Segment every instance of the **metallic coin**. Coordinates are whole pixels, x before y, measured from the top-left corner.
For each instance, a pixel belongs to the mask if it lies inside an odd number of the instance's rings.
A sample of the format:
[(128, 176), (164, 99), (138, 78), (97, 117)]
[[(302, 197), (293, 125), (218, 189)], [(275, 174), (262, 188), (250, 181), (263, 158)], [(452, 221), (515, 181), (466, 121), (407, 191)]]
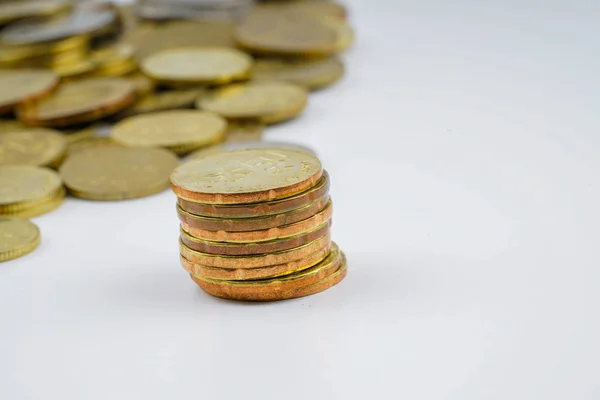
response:
[(212, 280), (198, 276), (191, 275), (192, 279), (206, 292), (214, 296), (232, 300), (247, 301), (276, 301), (302, 297), (318, 293), (330, 288), (341, 281), (347, 274), (347, 262), (343, 253), (339, 252), (339, 256), (328, 258), (312, 268), (286, 276), (256, 281), (244, 282)]
[(253, 59), (248, 55), (235, 49), (223, 47), (185, 47), (166, 50), (153, 54), (142, 61), (141, 68), (146, 75), (162, 84), (225, 84), (233, 81), (248, 78)]
[(30, 218), (42, 215), (54, 210), (63, 204), (66, 195), (66, 191), (62, 186), (58, 191), (34, 203), (22, 204), (3, 211), (0, 206), (0, 214), (8, 215), (16, 217), (26, 218)]
[(314, 186), (321, 176), (323, 171), (321, 163), (317, 158), (309, 154), (297, 151), (280, 149), (253, 149), (216, 153), (198, 160), (194, 160), (186, 163), (177, 168), (171, 175), (171, 182), (173, 190), (177, 196), (189, 200), (212, 204), (219, 204), (254, 203), (264, 201), (269, 201), (292, 196)]
[(46, 166), (57, 167), (64, 158), (66, 154), (68, 142), (64, 135), (59, 132), (53, 130), (41, 128), (27, 128), (4, 133), (0, 134), (0, 165), (4, 164)]
[(260, 59), (255, 62), (252, 72), (252, 80), (284, 81), (301, 86), (309, 90), (317, 90), (328, 86), (334, 83), (342, 77), (344, 73), (344, 65), (338, 58), (325, 58), (327, 59), (309, 60)]
[(303, 111), (307, 104), (308, 96), (306, 90), (299, 86), (283, 82), (253, 82), (246, 84), (236, 84), (217, 89), (205, 96), (200, 98), (197, 103), (198, 108), (218, 113), (231, 120), (246, 119), (255, 119), (267, 124), (278, 123), (295, 117)]
[(194, 110), (171, 110), (130, 117), (117, 124), (111, 132), (111, 138), (116, 142), (125, 146), (140, 147), (163, 147), (179, 153), (183, 153), (224, 140), (227, 123), (222, 117), (213, 113)]
[(168, 178), (170, 173), (178, 164), (178, 158), (172, 153), (163, 149), (139, 148), (131, 148), (111, 146), (101, 146), (77, 152), (68, 158), (60, 169), (60, 174), (70, 192), (77, 197), (95, 200), (121, 200), (148, 196), (162, 191), (168, 187)]
[(318, 226), (330, 220), (332, 216), (332, 207), (330, 202), (323, 210), (311, 217), (295, 223), (287, 225), (263, 230), (247, 231), (242, 232), (216, 231), (212, 231), (195, 228), (184, 222), (180, 223), (183, 229), (192, 235), (203, 240), (212, 241), (222, 241), (236, 243), (262, 242), (294, 236), (313, 229)]
[(181, 255), (192, 262), (207, 266), (214, 267), (235, 269), (250, 268), (258, 268), (282, 264), (307, 257), (309, 255), (322, 249), (331, 247), (331, 238), (329, 232), (326, 235), (314, 241), (302, 246), (289, 250), (265, 254), (248, 256), (227, 256), (198, 252), (191, 249), (180, 241), (180, 245)]
[(0, 92), (0, 113), (12, 111), (19, 103), (32, 101), (41, 97), (53, 91), (59, 85), (59, 77), (51, 71), (45, 70), (36, 70), (32, 69), (30, 70), (0, 71), (0, 86), (2, 89)]
[(245, 218), (254, 217), (260, 215), (264, 216), (287, 212), (298, 208), (304, 205), (326, 196), (329, 191), (330, 185), (329, 176), (325, 170), (320, 180), (312, 187), (306, 191), (291, 197), (279, 200), (243, 205), (229, 205), (207, 204), (199, 203), (179, 198), (177, 200), (180, 207), (189, 213), (211, 217), (224, 218)]
[(188, 247), (196, 251), (213, 254), (224, 255), (256, 255), (276, 252), (288, 250), (305, 245), (327, 234), (330, 228), (331, 222), (329, 221), (312, 230), (292, 237), (266, 242), (241, 244), (237, 243), (216, 242), (206, 241), (196, 238), (184, 230), (181, 230), (181, 241)]
[(178, 206), (177, 211), (180, 220), (188, 226), (198, 229), (213, 231), (220, 231), (237, 232), (263, 230), (293, 224), (311, 217), (323, 210), (329, 201), (329, 195), (323, 197), (315, 200), (296, 209), (283, 213), (275, 214), (264, 216), (260, 215), (252, 218), (235, 218), (231, 219), (221, 218), (215, 218), (195, 215), (187, 212)]
[(54, 200), (60, 196), (62, 189), (62, 183), (57, 173), (49, 169), (40, 167), (20, 165), (22, 166), (9, 165), (11, 166), (0, 166), (0, 214), (11, 215), (19, 214), (25, 211), (30, 211), (46, 203)]
[(54, 126), (58, 127), (72, 125), (79, 123), (93, 121), (121, 110), (132, 104), (135, 98), (134, 86), (131, 82), (123, 78), (91, 78), (61, 85), (59, 89), (50, 96), (28, 106), (19, 108), (18, 113), (19, 119), (29, 125), (44, 126)]
[(149, 94), (142, 97), (126, 110), (123, 113), (123, 117), (169, 110), (188, 108), (192, 108), (195, 103), (196, 99), (204, 93), (204, 89), (186, 89), (182, 90), (172, 90)]
[(31, 252), (40, 244), (40, 231), (36, 225), (25, 219), (4, 217), (0, 217), (0, 262), (6, 261), (18, 258)]
[[(295, 150), (305, 152), (316, 156), (316, 152), (310, 148), (299, 144), (287, 142), (263, 141), (249, 140), (251, 141), (240, 141), (228, 142), (198, 150), (188, 155), (186, 159), (189, 161), (205, 157), (210, 154), (227, 151), (238, 150), (259, 149), (263, 148), (274, 149), (284, 149)], [(235, 122), (230, 122), (229, 126), (237, 124)]]

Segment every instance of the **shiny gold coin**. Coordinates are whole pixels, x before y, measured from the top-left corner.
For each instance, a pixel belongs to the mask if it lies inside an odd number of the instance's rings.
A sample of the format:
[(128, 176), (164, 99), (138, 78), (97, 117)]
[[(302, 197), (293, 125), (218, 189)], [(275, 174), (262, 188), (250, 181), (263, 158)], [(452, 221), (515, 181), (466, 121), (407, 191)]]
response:
[(64, 84), (52, 95), (28, 106), (20, 107), (18, 111), (19, 119), (29, 125), (62, 127), (79, 123), (93, 121), (121, 110), (132, 104), (135, 98), (135, 92), (133, 84), (124, 78), (91, 78), (83, 80)]
[(52, 16), (62, 12), (68, 11), (72, 7), (72, 3), (67, 0), (56, 0), (16, 1), (11, 1), (0, 3), (0, 25), (4, 25), (21, 19), (30, 18), (39, 18)]
[(61, 132), (43, 128), (27, 128), (4, 133), (0, 134), (0, 165), (4, 164), (46, 166), (57, 167), (64, 158), (66, 154), (68, 141)]
[(247, 84), (236, 84), (217, 89), (206, 96), (199, 99), (197, 103), (198, 108), (218, 113), (231, 120), (253, 119), (268, 124), (278, 123), (295, 117), (303, 111), (307, 103), (308, 95), (305, 89), (295, 85), (283, 82), (252, 82)]
[(288, 212), (324, 197), (328, 194), (330, 186), (330, 182), (328, 174), (324, 171), (321, 178), (314, 186), (303, 192), (288, 198), (272, 201), (241, 205), (230, 205), (208, 204), (199, 203), (178, 198), (178, 205), (184, 210), (192, 214), (201, 215), (209, 217), (224, 218), (246, 218), (271, 215)]
[(338, 58), (325, 58), (327, 59), (307, 60), (262, 59), (256, 61), (252, 71), (252, 80), (282, 81), (298, 85), (310, 90), (317, 90), (328, 86), (334, 83), (342, 77), (344, 73), (344, 65)]
[(181, 223), (182, 228), (192, 235), (200, 239), (210, 241), (222, 241), (236, 243), (240, 243), (261, 242), (291, 237), (312, 229), (330, 220), (332, 216), (332, 207), (330, 202), (323, 210), (307, 219), (291, 224), (262, 230), (246, 231), (212, 231), (196, 228), (184, 222)]
[(245, 282), (211, 280), (203, 277), (191, 275), (192, 279), (207, 293), (214, 296), (226, 299), (242, 301), (277, 301), (307, 296), (321, 292), (330, 288), (343, 280), (347, 273), (347, 260), (341, 251), (337, 259), (333, 257), (325, 259), (319, 264), (309, 269), (286, 276), (264, 280)]
[(141, 148), (131, 148), (111, 146), (101, 146), (84, 150), (71, 155), (60, 168), (60, 174), (70, 192), (77, 197), (95, 200), (121, 200), (148, 196), (162, 191), (168, 187), (169, 175), (178, 164), (178, 158), (172, 153), (163, 149)]
[(40, 167), (21, 165), (19, 166), (12, 165), (8, 166), (0, 166), (0, 214), (10, 215), (19, 213), (25, 210), (30, 210), (55, 199), (59, 194), (62, 189), (62, 183), (57, 173), (49, 169)]
[(125, 146), (138, 147), (163, 147), (178, 152), (186, 152), (224, 140), (227, 123), (221, 116), (213, 113), (194, 110), (171, 110), (130, 117), (117, 124), (111, 132), (111, 138), (116, 142)]
[(248, 268), (258, 268), (282, 264), (307, 257), (307, 256), (324, 248), (331, 248), (331, 243), (330, 232), (326, 235), (314, 241), (302, 246), (289, 250), (259, 255), (245, 256), (227, 256), (198, 252), (191, 249), (180, 242), (181, 255), (192, 262), (207, 266), (214, 267), (235, 269)]
[(32, 101), (41, 97), (53, 91), (59, 85), (59, 77), (51, 71), (47, 70), (38, 70), (32, 69), (30, 70), (0, 71), (0, 86), (2, 89), (0, 92), (0, 113), (10, 112), (20, 103)]
[(252, 57), (242, 52), (231, 48), (187, 47), (165, 50), (151, 55), (142, 61), (141, 68), (146, 75), (162, 84), (223, 84), (238, 80), (247, 78), (252, 64)]
[(292, 196), (313, 186), (320, 178), (323, 172), (321, 162), (313, 155), (298, 151), (279, 149), (254, 149), (215, 153), (201, 159), (188, 162), (177, 168), (171, 175), (171, 182), (173, 190), (178, 197), (193, 201), (211, 204), (228, 204), (253, 203), (278, 199)]
[(0, 217), (0, 262), (6, 261), (18, 258), (31, 252), (40, 244), (40, 231), (36, 225), (25, 219), (4, 217)]
[(182, 109), (187, 108), (192, 108), (195, 103), (196, 99), (204, 93), (204, 89), (188, 89), (184, 90), (172, 90), (149, 94), (141, 98), (129, 108), (122, 113), (126, 116), (130, 116), (168, 110)]

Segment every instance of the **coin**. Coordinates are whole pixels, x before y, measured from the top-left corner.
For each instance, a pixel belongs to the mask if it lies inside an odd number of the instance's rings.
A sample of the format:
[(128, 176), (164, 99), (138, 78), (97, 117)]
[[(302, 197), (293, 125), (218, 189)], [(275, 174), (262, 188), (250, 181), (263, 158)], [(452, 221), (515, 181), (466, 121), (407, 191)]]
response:
[(116, 142), (125, 146), (140, 147), (164, 147), (178, 153), (183, 153), (224, 140), (227, 122), (217, 114), (195, 110), (170, 110), (127, 118), (116, 125), (111, 132), (111, 138)]
[(314, 241), (299, 247), (289, 250), (265, 254), (248, 256), (227, 256), (198, 252), (191, 249), (186, 246), (180, 240), (180, 245), (181, 255), (192, 262), (207, 266), (214, 267), (235, 269), (248, 268), (258, 268), (287, 263), (287, 262), (304, 258), (311, 254), (324, 248), (330, 248), (331, 244), (330, 232), (326, 235)]
[(178, 159), (174, 154), (164, 149), (144, 148), (131, 148), (112, 146), (101, 146), (80, 151), (70, 156), (60, 168), (60, 174), (70, 192), (77, 197), (94, 200), (122, 200), (148, 196), (162, 191), (168, 187), (169, 177), (170, 172), (178, 165)]
[(18, 108), (18, 115), (19, 119), (29, 125), (46, 126), (54, 126), (58, 127), (72, 125), (79, 123), (92, 121), (119, 111), (130, 105), (135, 100), (135, 93), (133, 83), (123, 78), (91, 78), (64, 84), (52, 95), (33, 104)]
[[(38, 215), (57, 207), (62, 199), (61, 195), (63, 191), (62, 183), (57, 173), (49, 169), (41, 167), (21, 165), (17, 166), (13, 165), (0, 166), (0, 214), (9, 215), (21, 215), (26, 212), (30, 216)], [(54, 207), (41, 207), (50, 203)]]
[(329, 27), (335, 31), (337, 35), (337, 38), (335, 46), (335, 51), (339, 53), (344, 51), (348, 49), (352, 44), (354, 40), (354, 32), (350, 25), (346, 22), (338, 18), (324, 17), (320, 19), (324, 25)]
[(187, 108), (192, 108), (196, 100), (205, 90), (194, 88), (196, 89), (175, 90), (171, 90), (148, 94), (137, 101), (129, 108), (123, 112), (124, 116), (130, 116), (168, 110)]
[(64, 158), (66, 154), (67, 146), (67, 139), (59, 132), (48, 129), (40, 128), (27, 128), (4, 133), (0, 134), (0, 164), (31, 165), (57, 167)]
[(185, 47), (166, 50), (151, 55), (142, 61), (141, 68), (146, 75), (162, 84), (223, 84), (238, 80), (247, 78), (253, 61), (249, 55), (234, 49), (223, 47)]
[(18, 258), (31, 252), (40, 244), (40, 231), (36, 225), (25, 219), (5, 217), (0, 217), (0, 262), (6, 261)]
[(0, 71), (0, 86), (3, 90), (0, 93), (0, 114), (12, 111), (18, 103), (33, 101), (53, 91), (59, 85), (59, 77), (51, 71), (45, 70), (36, 70), (32, 69), (28, 70), (5, 71)]
[(324, 171), (319, 181), (311, 188), (294, 196), (279, 200), (242, 205), (230, 205), (208, 204), (199, 203), (179, 198), (177, 200), (180, 207), (190, 213), (203, 216), (222, 218), (245, 218), (259, 216), (264, 216), (287, 212), (298, 208), (304, 205), (326, 196), (329, 191), (330, 186), (329, 177), (326, 171)]
[(312, 155), (298, 151), (279, 149), (254, 149), (215, 153), (198, 160), (194, 160), (186, 163), (177, 168), (171, 175), (171, 182), (173, 190), (178, 197), (194, 201), (211, 204), (224, 204), (251, 203), (274, 200), (295, 195), (313, 186), (322, 176), (322, 166), (320, 161)]
[(209, 241), (222, 241), (238, 243), (260, 242), (291, 237), (312, 229), (330, 220), (332, 215), (331, 201), (323, 210), (311, 217), (301, 221), (291, 224), (262, 230), (246, 231), (212, 231), (196, 228), (184, 222), (181, 223), (182, 228), (197, 238)]
[(4, 25), (21, 19), (30, 18), (35, 18), (48, 17), (69, 10), (73, 5), (67, 0), (44, 0), (32, 1), (34, 0), (24, 1), (20, 1), (11, 1), (0, 3), (0, 25)]
[(255, 119), (267, 124), (271, 124), (288, 120), (300, 114), (306, 106), (308, 98), (306, 90), (296, 85), (283, 82), (252, 82), (245, 84), (235, 84), (216, 89), (206, 96), (199, 99), (197, 103), (198, 108), (218, 113), (229, 119), (235, 120), (240, 119)]
[(344, 67), (342, 62), (338, 58), (332, 58), (309, 60), (261, 59), (257, 60), (254, 65), (252, 72), (252, 80), (260, 80), (283, 81), (298, 85), (310, 90), (317, 90), (329, 86), (341, 78), (344, 73)]
[(329, 231), (331, 223), (329, 222), (322, 224), (310, 231), (302, 233), (298, 235), (283, 239), (278, 239), (273, 241), (257, 243), (246, 243), (242, 244), (236, 243), (216, 242), (206, 241), (196, 238), (185, 231), (181, 229), (181, 241), (188, 247), (193, 250), (206, 253), (224, 255), (254, 255), (270, 253), (288, 250), (305, 245), (327, 234)]
[(339, 252), (338, 256), (334, 254), (312, 268), (286, 276), (249, 282), (221, 281), (204, 278), (200, 276), (191, 275), (192, 279), (206, 292), (214, 296), (232, 300), (251, 301), (274, 301), (302, 297), (321, 292), (337, 284), (347, 275), (347, 262), (343, 253)]
[[(189, 154), (185, 159), (189, 161), (205, 157), (210, 154), (227, 151), (237, 150), (260, 149), (264, 148), (271, 149), (286, 149), (300, 151), (310, 154), (316, 155), (315, 151), (309, 147), (294, 143), (286, 142), (264, 141), (251, 140), (249, 141), (241, 141), (227, 142), (198, 150)], [(230, 126), (237, 123), (233, 120), (229, 125)]]
[(293, 224), (311, 217), (323, 210), (329, 201), (329, 195), (324, 196), (298, 208), (282, 213), (250, 218), (235, 218), (229, 219), (200, 216), (192, 214), (184, 210), (178, 205), (177, 211), (180, 221), (196, 229), (215, 231), (242, 232), (268, 229)]

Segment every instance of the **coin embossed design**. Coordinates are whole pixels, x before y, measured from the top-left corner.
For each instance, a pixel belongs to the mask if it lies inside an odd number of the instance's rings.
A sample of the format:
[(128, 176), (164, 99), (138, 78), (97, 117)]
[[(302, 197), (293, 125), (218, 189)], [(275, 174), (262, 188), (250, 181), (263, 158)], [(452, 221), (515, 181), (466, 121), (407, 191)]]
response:
[(25, 219), (6, 217), (0, 217), (0, 262), (11, 260), (27, 254), (33, 251), (40, 244), (40, 231), (36, 225)]
[(39, 128), (27, 128), (4, 133), (0, 134), (0, 165), (4, 164), (45, 166), (56, 167), (62, 160), (66, 153), (68, 144), (67, 140), (61, 133), (49, 129)]
[(162, 191), (168, 187), (169, 175), (178, 163), (178, 159), (173, 153), (163, 149), (153, 148), (130, 148), (114, 146), (103, 146), (86, 149), (78, 152), (69, 157), (60, 169), (60, 174), (69, 190), (74, 196), (94, 200), (121, 200), (148, 196)]
[(0, 86), (2, 89), (0, 92), (0, 113), (11, 111), (19, 103), (34, 100), (49, 93), (57, 87), (59, 83), (59, 77), (51, 71), (47, 70), (21, 69), (23, 70), (8, 71), (4, 70), (0, 72)]
[(212, 154), (201, 159), (188, 162), (177, 168), (171, 176), (172, 187), (177, 196), (189, 200), (214, 204), (250, 203), (273, 200), (291, 196), (310, 188), (322, 177), (322, 166), (320, 161), (313, 155), (298, 151), (279, 149), (252, 149), (226, 152)]

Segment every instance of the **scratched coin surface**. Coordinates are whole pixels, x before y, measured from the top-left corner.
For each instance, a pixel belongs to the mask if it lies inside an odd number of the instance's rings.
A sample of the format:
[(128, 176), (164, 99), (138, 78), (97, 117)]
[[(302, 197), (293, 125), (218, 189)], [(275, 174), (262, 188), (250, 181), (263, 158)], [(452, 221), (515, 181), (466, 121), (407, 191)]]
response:
[(267, 124), (281, 122), (293, 118), (302, 112), (307, 105), (308, 95), (306, 89), (296, 85), (284, 82), (266, 82), (253, 82), (245, 84), (235, 84), (216, 89), (198, 100), (197, 104), (198, 108), (218, 113), (229, 119), (255, 119)]
[(25, 219), (0, 216), (0, 262), (11, 260), (27, 254), (33, 251), (40, 244), (40, 231), (36, 225)]
[(171, 181), (172, 187), (177, 196), (189, 200), (212, 204), (223, 204), (250, 203), (273, 200), (288, 197), (303, 191), (315, 185), (322, 175), (323, 171), (320, 160), (313, 155), (299, 151), (280, 149), (249, 149), (211, 154), (201, 159), (190, 161), (177, 168), (171, 175)]
[(162, 191), (168, 187), (170, 173), (178, 164), (178, 160), (175, 154), (167, 150), (156, 148), (132, 148), (112, 146), (102, 146), (83, 150), (69, 157), (60, 169), (60, 174), (71, 194), (78, 197), (94, 200), (121, 200), (148, 196)]
[(23, 70), (4, 70), (0, 71), (0, 88), (3, 88), (0, 92), (0, 113), (11, 111), (19, 102), (31, 101), (49, 93), (57, 87), (59, 83), (59, 77), (53, 72), (49, 70), (21, 69)]
[(59, 132), (53, 130), (42, 128), (27, 128), (4, 133), (0, 133), (0, 165), (4, 164), (46, 166), (57, 167), (66, 154), (68, 143), (66, 137)]
[(45, 200), (47, 197), (55, 195), (62, 187), (62, 183), (57, 173), (47, 168), (32, 166), (21, 165), (17, 166), (13, 165), (0, 165), (0, 213), (13, 207), (18, 207), (23, 204), (34, 203)]
[(165, 84), (223, 84), (248, 77), (252, 63), (252, 58), (241, 51), (229, 48), (193, 47), (164, 50), (149, 56), (141, 62), (141, 69), (146, 75), (159, 82)]
[(344, 73), (344, 67), (342, 62), (336, 58), (332, 57), (323, 59), (311, 60), (258, 59), (252, 69), (252, 80), (267, 80), (284, 81), (304, 87), (310, 90), (317, 90), (329, 86), (341, 78)]
[(188, 152), (209, 145), (217, 143), (224, 140), (227, 126), (227, 121), (215, 113), (195, 110), (171, 110), (141, 115), (128, 118), (115, 125), (111, 132), (111, 138), (116, 142), (125, 146), (138, 147), (163, 147), (179, 153)]

